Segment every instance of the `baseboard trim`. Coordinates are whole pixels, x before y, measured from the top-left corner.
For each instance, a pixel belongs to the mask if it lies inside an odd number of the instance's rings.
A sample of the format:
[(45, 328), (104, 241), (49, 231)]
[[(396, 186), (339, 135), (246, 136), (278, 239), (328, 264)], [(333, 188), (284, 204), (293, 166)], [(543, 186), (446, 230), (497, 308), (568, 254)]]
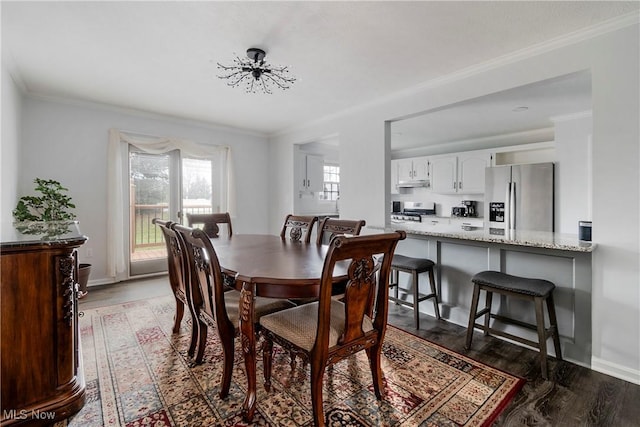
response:
[(615, 377), (635, 384), (640, 385), (640, 370), (636, 370), (592, 356), (591, 363), (591, 369), (595, 371)]

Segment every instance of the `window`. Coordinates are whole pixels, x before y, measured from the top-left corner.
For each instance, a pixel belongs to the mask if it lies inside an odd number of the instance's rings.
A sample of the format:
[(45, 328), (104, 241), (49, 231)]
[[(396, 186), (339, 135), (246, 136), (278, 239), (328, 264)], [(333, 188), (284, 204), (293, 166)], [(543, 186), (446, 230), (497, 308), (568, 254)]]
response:
[(340, 173), (340, 167), (336, 165), (332, 165), (324, 164), (324, 170), (323, 191), (319, 193), (319, 198), (322, 200), (330, 200), (334, 201), (338, 199), (340, 190), (340, 181), (339, 177)]

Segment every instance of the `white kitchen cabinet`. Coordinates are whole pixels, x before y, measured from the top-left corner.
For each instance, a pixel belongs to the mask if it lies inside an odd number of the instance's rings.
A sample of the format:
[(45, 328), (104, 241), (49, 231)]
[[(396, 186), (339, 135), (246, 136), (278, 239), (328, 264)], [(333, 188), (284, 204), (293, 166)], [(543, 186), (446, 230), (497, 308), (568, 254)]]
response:
[(399, 163), (403, 160), (391, 160), (390, 165), (390, 194), (400, 194), (397, 186), (399, 179)]
[(485, 169), (491, 165), (491, 155), (487, 152), (469, 152), (458, 154), (458, 193), (473, 194), (481, 194), (485, 192)]
[(396, 160), (398, 167), (398, 181), (402, 182), (413, 181), (428, 181), (430, 178), (430, 168), (429, 157), (415, 157), (417, 158), (412, 158)]
[(485, 168), (491, 165), (491, 157), (489, 152), (483, 151), (479, 152), (465, 152), (454, 155), (440, 156), (431, 158), (432, 178), (432, 190), (437, 193), (448, 194), (480, 194), (484, 193), (484, 182)]
[(457, 155), (451, 155), (449, 156), (441, 156), (432, 158), (431, 162), (432, 172), (432, 192), (439, 193), (448, 194), (457, 192)]
[(302, 153), (300, 155), (300, 176), (298, 179), (300, 191), (309, 192), (319, 192), (323, 190), (324, 170), (324, 159), (320, 156)]

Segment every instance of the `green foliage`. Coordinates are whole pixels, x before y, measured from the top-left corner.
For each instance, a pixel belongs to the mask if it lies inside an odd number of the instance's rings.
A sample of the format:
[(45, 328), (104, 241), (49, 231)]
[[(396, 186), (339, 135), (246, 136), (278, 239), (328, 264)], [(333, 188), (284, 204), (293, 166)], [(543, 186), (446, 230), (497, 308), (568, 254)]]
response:
[(37, 178), (33, 181), (36, 185), (35, 190), (43, 194), (40, 196), (22, 196), (13, 212), (13, 216), (16, 221), (67, 221), (72, 220), (77, 216), (70, 210), (76, 207), (72, 202), (72, 198), (64, 193), (69, 190), (62, 186), (60, 182), (53, 180), (45, 180)]

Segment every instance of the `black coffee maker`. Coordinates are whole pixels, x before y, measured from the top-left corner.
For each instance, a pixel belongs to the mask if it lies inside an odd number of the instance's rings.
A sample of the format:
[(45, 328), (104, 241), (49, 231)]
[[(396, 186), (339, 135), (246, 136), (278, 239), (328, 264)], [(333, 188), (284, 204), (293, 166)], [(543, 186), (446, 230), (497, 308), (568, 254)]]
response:
[(462, 205), (466, 207), (466, 209), (465, 216), (470, 217), (476, 217), (477, 215), (477, 202), (473, 200), (462, 200)]

